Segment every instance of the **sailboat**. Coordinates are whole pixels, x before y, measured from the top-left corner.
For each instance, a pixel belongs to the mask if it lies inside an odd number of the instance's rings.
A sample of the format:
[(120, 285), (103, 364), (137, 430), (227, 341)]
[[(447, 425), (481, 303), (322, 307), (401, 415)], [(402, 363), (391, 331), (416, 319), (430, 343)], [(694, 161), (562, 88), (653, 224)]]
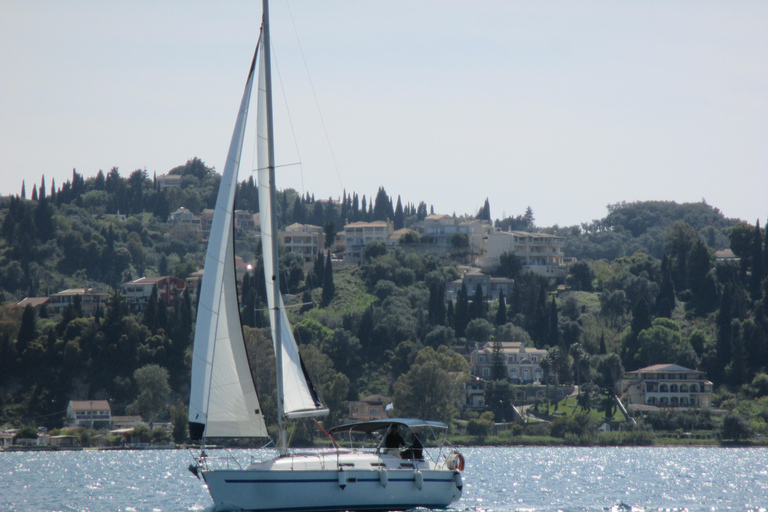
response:
[[(287, 449), (287, 422), (328, 414), (303, 365), (280, 292), (275, 201), (275, 164), (272, 119), (270, 32), (267, 0), (263, 0), (262, 32), (249, 71), (219, 189), (205, 261), (195, 331), (189, 411), (190, 437), (203, 445), (190, 470), (205, 481), (217, 510), (324, 511), (351, 510), (404, 510), (418, 507), (445, 508), (461, 497), (463, 458), (456, 452), (412, 446), (408, 452), (384, 444), (392, 431), (405, 432), (407, 438), (419, 431), (442, 432), (444, 441), (447, 427), (444, 423), (407, 419), (389, 419), (350, 424), (331, 429), (331, 433), (344, 436), (347, 442), (332, 449), (298, 453)], [(249, 363), (240, 320), (235, 276), (233, 210), (245, 126), (255, 77), (258, 75), (257, 126), (258, 183), (264, 268), (267, 285), (269, 317), (276, 361), (276, 386), (278, 422), (277, 457), (266, 461), (242, 464), (231, 458), (216, 458), (206, 455), (206, 439), (269, 437)], [(354, 445), (356, 439), (362, 439), (362, 445)]]

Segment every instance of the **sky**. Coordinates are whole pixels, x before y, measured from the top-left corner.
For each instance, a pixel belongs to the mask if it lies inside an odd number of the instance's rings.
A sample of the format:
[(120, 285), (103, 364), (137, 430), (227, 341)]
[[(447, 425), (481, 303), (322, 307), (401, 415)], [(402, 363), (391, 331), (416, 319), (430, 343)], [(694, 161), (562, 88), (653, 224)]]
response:
[[(648, 200), (705, 201), (730, 217), (766, 224), (768, 204), (768, 1), (662, 1), (622, 2), (395, 0), (275, 0), (271, 6), (274, 63), (277, 185), (336, 199), (346, 190), (374, 197), (379, 186), (405, 203), (427, 202), (438, 213), (475, 214), (488, 197), (493, 219), (521, 215), (531, 206), (537, 226), (573, 225), (605, 217), (607, 204)], [(261, 20), (261, 1), (138, 0), (92, 1), (3, 0), (0, 4), (0, 195), (18, 194), (25, 179), (28, 195), (44, 174), (47, 188), (71, 178), (73, 167), (87, 178), (117, 166), (124, 177), (139, 168), (160, 175), (196, 156), (221, 172)], [(239, 177), (247, 180), (255, 166), (255, 123), (250, 124)]]

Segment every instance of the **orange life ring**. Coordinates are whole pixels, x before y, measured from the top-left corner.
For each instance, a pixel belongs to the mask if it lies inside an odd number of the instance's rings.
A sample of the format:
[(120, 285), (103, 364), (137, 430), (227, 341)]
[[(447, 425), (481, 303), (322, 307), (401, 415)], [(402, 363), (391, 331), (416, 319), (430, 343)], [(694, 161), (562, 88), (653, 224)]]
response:
[(454, 470), (463, 471), (465, 466), (465, 460), (462, 454), (458, 451), (454, 451), (446, 460), (448, 469)]
[(457, 466), (456, 466), (459, 471), (463, 471), (465, 466), (465, 460), (462, 454), (457, 451), (458, 452), (455, 452), (457, 456)]

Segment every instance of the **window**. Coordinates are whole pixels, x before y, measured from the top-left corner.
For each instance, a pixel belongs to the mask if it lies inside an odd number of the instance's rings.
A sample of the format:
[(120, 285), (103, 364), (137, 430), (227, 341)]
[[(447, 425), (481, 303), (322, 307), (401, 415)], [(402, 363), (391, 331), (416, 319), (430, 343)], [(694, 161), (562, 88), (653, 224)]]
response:
[(482, 370), (482, 374), (483, 378), (490, 378), (490, 369), (488, 368), (483, 368)]
[(516, 376), (518, 372), (517, 368), (510, 368), (509, 370), (509, 374), (511, 375), (515, 375)]
[(537, 363), (538, 361), (538, 356), (531, 356), (531, 362), (533, 363)]
[(478, 362), (483, 363), (487, 362), (487, 358), (485, 354), (479, 354), (478, 357)]
[(516, 359), (515, 355), (512, 355), (508, 356), (508, 362), (511, 363), (515, 363), (515, 359)]

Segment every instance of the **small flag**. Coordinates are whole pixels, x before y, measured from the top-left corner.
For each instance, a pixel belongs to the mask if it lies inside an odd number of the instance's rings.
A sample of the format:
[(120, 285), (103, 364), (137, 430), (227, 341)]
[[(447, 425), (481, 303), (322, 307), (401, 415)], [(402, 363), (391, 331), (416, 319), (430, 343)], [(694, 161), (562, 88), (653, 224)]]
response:
[(386, 411), (392, 410), (393, 408), (393, 404), (391, 403), (389, 403), (385, 408)]

